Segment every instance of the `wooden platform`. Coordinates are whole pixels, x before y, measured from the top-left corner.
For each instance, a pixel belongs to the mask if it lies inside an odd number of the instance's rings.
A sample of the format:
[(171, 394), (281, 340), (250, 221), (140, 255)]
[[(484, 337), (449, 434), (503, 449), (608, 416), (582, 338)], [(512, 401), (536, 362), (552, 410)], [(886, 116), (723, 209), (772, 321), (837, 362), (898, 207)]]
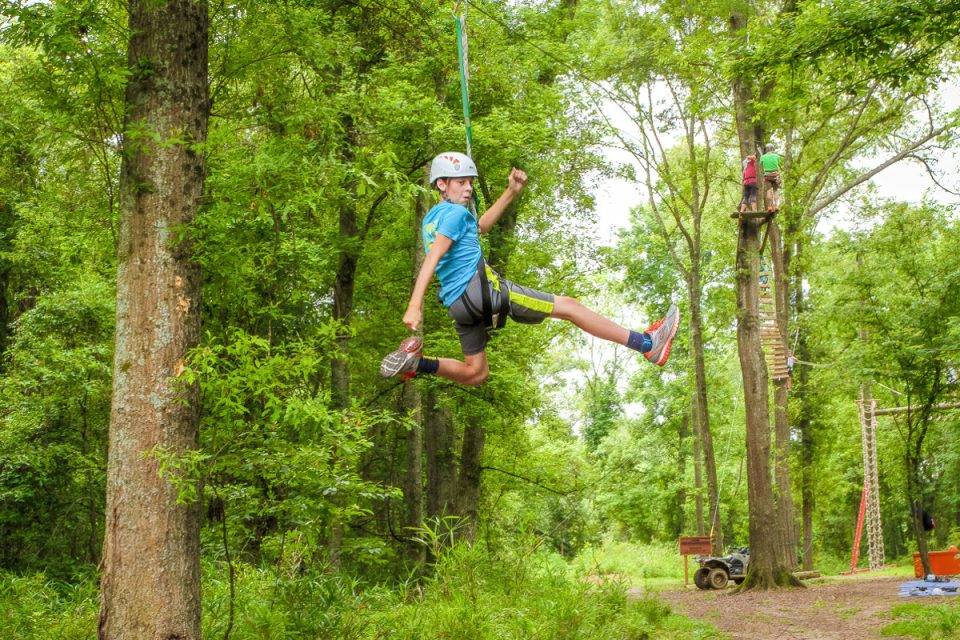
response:
[(777, 212), (757, 211), (758, 212), (749, 211), (745, 212), (735, 212), (729, 215), (731, 219), (752, 219), (771, 218), (775, 216)]

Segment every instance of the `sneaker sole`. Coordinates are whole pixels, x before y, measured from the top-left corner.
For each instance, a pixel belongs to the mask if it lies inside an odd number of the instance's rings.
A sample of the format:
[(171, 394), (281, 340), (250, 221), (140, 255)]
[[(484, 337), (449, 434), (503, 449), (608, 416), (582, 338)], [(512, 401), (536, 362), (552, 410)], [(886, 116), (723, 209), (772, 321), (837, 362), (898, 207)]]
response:
[[(674, 322), (669, 334), (658, 351), (648, 353), (644, 355), (651, 363), (663, 367), (669, 358), (674, 337), (679, 326), (680, 316), (679, 309), (676, 316), (676, 322)], [(655, 323), (651, 328), (655, 329), (660, 327), (662, 323)]]
[(422, 347), (422, 339), (418, 338), (409, 338), (400, 345), (400, 347), (383, 358), (380, 369), (381, 375), (385, 378), (393, 377), (402, 371), (411, 358), (417, 357), (417, 353)]

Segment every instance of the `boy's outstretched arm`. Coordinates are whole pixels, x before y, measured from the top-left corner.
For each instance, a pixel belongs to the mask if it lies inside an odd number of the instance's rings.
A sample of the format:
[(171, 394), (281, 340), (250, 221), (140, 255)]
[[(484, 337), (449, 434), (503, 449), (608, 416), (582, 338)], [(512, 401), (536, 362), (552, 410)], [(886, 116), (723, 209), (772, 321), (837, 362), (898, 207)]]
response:
[(492, 206), (491, 205), (478, 221), (479, 232), (482, 234), (488, 233), (499, 219), (510, 203), (523, 189), (527, 181), (527, 174), (523, 171), (514, 167), (510, 173), (508, 179), (508, 187)]
[(423, 315), (423, 304), (426, 292), (439, 261), (452, 245), (453, 241), (443, 234), (437, 233), (429, 252), (421, 265), (407, 309), (403, 317), (403, 323), (412, 331), (417, 331), (422, 323)]

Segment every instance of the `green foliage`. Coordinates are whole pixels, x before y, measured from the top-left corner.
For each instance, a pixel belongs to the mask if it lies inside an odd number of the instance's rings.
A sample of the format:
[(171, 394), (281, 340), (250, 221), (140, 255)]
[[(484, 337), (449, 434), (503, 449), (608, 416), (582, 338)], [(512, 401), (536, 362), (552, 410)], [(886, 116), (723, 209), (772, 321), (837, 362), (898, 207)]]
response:
[(670, 637), (662, 634), (668, 628), (691, 633), (690, 637), (715, 637), (702, 625), (678, 621), (662, 603), (654, 599), (633, 599), (621, 582), (602, 582), (596, 586), (585, 580), (568, 577), (566, 565), (550, 554), (538, 553), (531, 556), (481, 553), (478, 547), (454, 546), (438, 562), (436, 575), (411, 595), (413, 601), (373, 614), (373, 624), (388, 638), (464, 637), (477, 638), (589, 638), (594, 637), (643, 638)]
[[(395, 418), (356, 410), (348, 413), (330, 410), (328, 399), (317, 393), (313, 382), (318, 354), (324, 344), (291, 343), (272, 347), (267, 341), (236, 330), (228, 343), (210, 341), (193, 354), (191, 367), (181, 376), (185, 383), (200, 383), (205, 410), (202, 427), (204, 457), (177, 462), (182, 466), (202, 466), (216, 519), (226, 519), (234, 548), (259, 551), (264, 557), (281, 565), (291, 562), (294, 569), (302, 563), (313, 565), (326, 562), (322, 555), (323, 542), (335, 519), (348, 519), (368, 514), (373, 503), (397, 496), (397, 491), (362, 478), (356, 471), (359, 459), (371, 445), (366, 435), (369, 426), (381, 422), (398, 426)], [(381, 554), (384, 548), (376, 543), (360, 553)]]
[(878, 2), (874, 0), (847, 0), (827, 6), (816, 3), (799, 3), (799, 11), (779, 21), (763, 41), (752, 63), (776, 61), (783, 65), (812, 67), (840, 81), (863, 82), (864, 78), (880, 80), (893, 86), (909, 83), (913, 78), (935, 81), (946, 72), (944, 52), (955, 45), (960, 34), (960, 4), (954, 0), (898, 0), (891, 2)]
[(667, 543), (640, 544), (628, 542), (606, 542), (601, 546), (584, 549), (572, 563), (578, 573), (584, 575), (594, 575), (601, 578), (618, 579), (634, 585), (649, 589), (651, 585), (668, 583), (674, 586), (683, 580), (683, 562), (675, 544)]
[(616, 387), (616, 367), (608, 365), (604, 377), (599, 379), (589, 381), (587, 387), (587, 404), (585, 424), (583, 435), (585, 441), (590, 449), (595, 451), (602, 441), (609, 433), (622, 412), (620, 397)]
[(6, 542), (0, 555), (0, 565), (8, 567), (44, 568), (53, 575), (70, 572), (72, 561), (94, 562), (99, 554), (105, 471), (106, 425), (109, 414), (112, 327), (113, 321), (112, 290), (95, 282), (52, 298), (42, 298), (18, 319), (15, 338), (6, 354), (8, 371), (0, 387), (0, 406), (4, 407), (0, 427), (0, 530)]
[[(588, 580), (553, 553), (486, 553), (481, 547), (456, 544), (446, 547), (437, 559), (434, 573), (424, 580), (364, 589), (343, 575), (308, 572), (295, 575), (278, 574), (275, 567), (261, 568), (237, 562), (232, 596), (226, 563), (210, 560), (203, 562), (203, 630), (206, 637), (222, 637), (230, 628), (230, 637), (239, 640), (272, 640), (314, 637), (349, 640), (399, 638), (470, 637), (478, 640), (508, 638), (583, 638), (612, 637), (638, 640), (671, 637), (718, 638), (719, 634), (704, 624), (674, 616), (663, 602), (651, 597), (636, 597), (621, 580)], [(47, 638), (89, 638), (96, 624), (98, 601), (95, 580), (84, 579), (77, 587), (46, 580), (41, 576), (23, 578), (4, 573), (0, 579), (0, 611), (7, 631), (24, 640)]]
[(10, 637), (22, 640), (45, 640), (51, 638), (67, 640), (87, 640), (91, 638), (97, 622), (99, 602), (97, 581), (87, 578), (71, 583), (47, 579), (42, 573), (23, 577), (3, 572), (0, 576), (0, 617), (4, 624), (4, 633)]
[(910, 603), (893, 607), (892, 616), (895, 621), (883, 628), (881, 634), (885, 637), (904, 637), (917, 638), (921, 640), (946, 640), (952, 638), (960, 638), (960, 609), (954, 604), (948, 604), (931, 606)]

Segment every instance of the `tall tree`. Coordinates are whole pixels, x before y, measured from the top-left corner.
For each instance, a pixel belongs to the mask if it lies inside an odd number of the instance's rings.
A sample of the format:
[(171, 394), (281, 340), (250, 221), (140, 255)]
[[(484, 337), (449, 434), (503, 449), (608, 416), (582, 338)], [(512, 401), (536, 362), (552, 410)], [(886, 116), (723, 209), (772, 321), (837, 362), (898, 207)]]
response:
[(121, 180), (122, 219), (118, 250), (116, 342), (110, 428), (101, 607), (97, 636), (102, 639), (143, 638), (200, 639), (199, 502), (178, 499), (194, 479), (161, 472), (162, 456), (187, 456), (199, 447), (197, 387), (172, 382), (185, 368), (188, 351), (198, 343), (200, 332), (200, 272), (193, 260), (191, 242), (182, 237), (183, 230), (194, 218), (204, 192), (205, 162), (201, 146), (206, 138), (208, 114), (208, 7), (204, 0), (130, 0), (127, 105)]
[[(717, 36), (711, 29), (714, 19), (663, 2), (660, 13), (633, 14), (628, 7), (612, 10), (611, 22), (614, 26), (605, 34), (603, 46), (633, 59), (634, 64), (626, 65), (615, 57), (607, 63), (606, 73), (616, 81), (617, 91), (612, 96), (631, 122), (628, 128), (610, 122), (609, 130), (618, 147), (628, 152), (641, 169), (652, 227), (667, 246), (672, 263), (682, 277), (687, 296), (693, 376), (692, 404), (695, 433), (703, 459), (709, 502), (709, 525), (715, 553), (722, 553), (723, 543), (719, 503), (720, 497), (710, 417), (705, 358), (703, 302), (704, 282), (703, 222), (711, 192), (718, 182), (716, 174), (725, 168), (717, 162), (712, 137), (713, 119), (723, 111), (715, 102), (716, 77), (707, 66), (692, 65), (690, 60), (699, 60), (709, 41)], [(622, 47), (610, 47), (611, 42)]]
[[(758, 264), (762, 249), (760, 235), (763, 224), (761, 220), (744, 219), (739, 221), (736, 257), (737, 307), (737, 344), (743, 378), (745, 406), (751, 561), (747, 577), (741, 589), (768, 589), (776, 586), (799, 585), (799, 581), (789, 572), (790, 563), (784, 559), (783, 546), (785, 524), (780, 515), (772, 488), (768, 382), (767, 368), (762, 353), (759, 325), (759, 287)], [(742, 158), (751, 154), (764, 141), (764, 129), (756, 119), (755, 93), (750, 79), (740, 73), (731, 78), (734, 103), (734, 114)], [(746, 25), (746, 16), (735, 10), (730, 17), (729, 24), (732, 37), (741, 37)], [(786, 454), (780, 450), (778, 457), (781, 461)]]

